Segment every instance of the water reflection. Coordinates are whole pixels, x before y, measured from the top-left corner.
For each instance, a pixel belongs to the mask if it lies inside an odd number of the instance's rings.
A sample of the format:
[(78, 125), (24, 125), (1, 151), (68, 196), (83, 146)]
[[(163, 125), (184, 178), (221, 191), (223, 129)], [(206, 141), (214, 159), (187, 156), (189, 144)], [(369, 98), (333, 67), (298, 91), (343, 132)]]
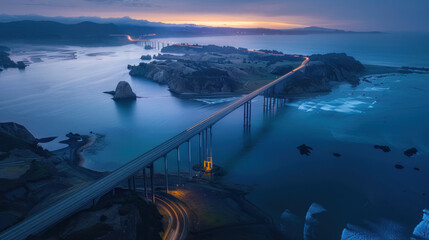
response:
[(116, 109), (118, 113), (118, 115), (121, 120), (121, 121), (129, 123), (130, 120), (132, 120), (135, 114), (136, 105), (136, 101), (139, 101), (137, 100), (122, 100), (120, 101), (114, 101)]

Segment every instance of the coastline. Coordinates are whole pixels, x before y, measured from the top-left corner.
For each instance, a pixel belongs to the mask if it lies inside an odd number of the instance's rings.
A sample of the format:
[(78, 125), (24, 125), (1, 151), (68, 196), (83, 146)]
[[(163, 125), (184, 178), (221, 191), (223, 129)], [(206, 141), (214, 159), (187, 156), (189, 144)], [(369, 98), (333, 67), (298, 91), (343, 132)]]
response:
[(89, 169), (82, 166), (82, 165), (85, 160), (82, 151), (88, 148), (94, 144), (96, 140), (96, 134), (89, 135), (81, 135), (82, 141), (74, 141), (70, 138), (62, 142), (69, 145), (67, 147), (51, 152), (56, 155), (63, 158), (73, 170), (86, 175), (94, 179), (97, 179), (108, 174), (108, 172), (101, 172)]

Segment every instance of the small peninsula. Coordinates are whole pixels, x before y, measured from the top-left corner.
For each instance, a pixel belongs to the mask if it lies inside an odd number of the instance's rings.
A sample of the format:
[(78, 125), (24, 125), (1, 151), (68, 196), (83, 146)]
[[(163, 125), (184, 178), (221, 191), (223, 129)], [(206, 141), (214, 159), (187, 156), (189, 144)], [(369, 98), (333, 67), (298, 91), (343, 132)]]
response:
[(0, 46), (0, 71), (4, 70), (2, 69), (12, 68), (25, 69), (26, 66), (24, 62), (22, 61), (14, 62), (14, 61), (10, 59), (8, 51), (10, 51), (10, 49), (9, 48), (4, 46)]

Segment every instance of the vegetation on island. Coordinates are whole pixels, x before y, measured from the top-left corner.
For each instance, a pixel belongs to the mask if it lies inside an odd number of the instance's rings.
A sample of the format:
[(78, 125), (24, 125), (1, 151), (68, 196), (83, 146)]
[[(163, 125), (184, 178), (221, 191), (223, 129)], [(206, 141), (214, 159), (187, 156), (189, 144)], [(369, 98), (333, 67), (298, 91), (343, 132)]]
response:
[[(172, 92), (185, 95), (242, 94), (252, 91), (293, 70), (304, 60), (303, 56), (285, 54), (279, 51), (271, 50), (249, 50), (245, 48), (237, 48), (228, 46), (202, 45), (183, 45), (171, 45), (162, 49), (162, 54), (154, 57), (155, 61), (148, 63), (141, 63), (136, 66), (128, 66), (131, 76), (147, 78), (162, 84), (167, 84)], [(289, 94), (299, 94), (313, 92), (323, 92), (330, 91), (332, 87), (332, 82), (346, 82), (354, 85), (358, 84), (360, 75), (365, 71), (365, 67), (358, 61), (342, 52), (322, 55), (318, 54), (310, 56), (310, 61), (305, 69), (297, 73), (285, 83), (283, 92)]]

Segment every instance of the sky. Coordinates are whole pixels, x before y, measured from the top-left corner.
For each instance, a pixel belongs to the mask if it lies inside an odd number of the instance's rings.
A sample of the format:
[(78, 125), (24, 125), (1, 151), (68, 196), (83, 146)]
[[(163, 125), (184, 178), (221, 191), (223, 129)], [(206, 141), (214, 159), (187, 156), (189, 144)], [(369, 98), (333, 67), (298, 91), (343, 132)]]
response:
[(18, 15), (33, 14), (48, 16), (55, 16), (76, 17), (80, 16), (121, 17), (128, 16), (132, 18), (167, 23), (188, 23), (212, 26), (245, 27), (260, 27), (282, 29), (311, 26), (315, 26), (358, 31), (429, 31), (429, 0), (1, 0), (0, 14)]

